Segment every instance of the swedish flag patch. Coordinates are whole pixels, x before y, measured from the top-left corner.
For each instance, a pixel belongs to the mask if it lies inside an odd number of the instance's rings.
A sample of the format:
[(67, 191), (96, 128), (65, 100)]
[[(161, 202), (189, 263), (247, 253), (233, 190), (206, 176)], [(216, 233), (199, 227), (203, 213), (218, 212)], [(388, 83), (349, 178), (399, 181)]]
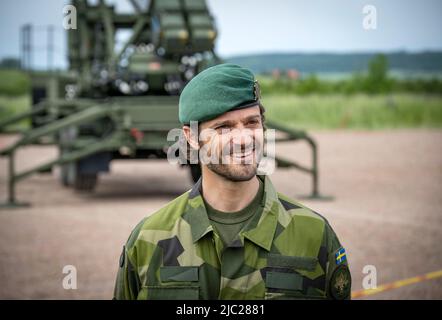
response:
[(346, 253), (344, 248), (342, 247), (340, 248), (339, 248), (335, 254), (336, 264), (336, 265), (340, 265), (342, 263), (346, 261)]

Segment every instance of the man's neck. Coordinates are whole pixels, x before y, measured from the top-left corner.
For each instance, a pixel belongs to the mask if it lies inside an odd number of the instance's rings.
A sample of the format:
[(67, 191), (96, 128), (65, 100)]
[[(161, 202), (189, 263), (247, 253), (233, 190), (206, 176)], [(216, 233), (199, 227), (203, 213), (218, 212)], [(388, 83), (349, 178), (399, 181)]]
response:
[(204, 200), (213, 208), (219, 211), (228, 212), (235, 212), (244, 209), (249, 204), (250, 204), (257, 193), (259, 188), (259, 182), (257, 176), (248, 181), (242, 181), (236, 182), (228, 180), (211, 171), (205, 167), (203, 167), (202, 190)]

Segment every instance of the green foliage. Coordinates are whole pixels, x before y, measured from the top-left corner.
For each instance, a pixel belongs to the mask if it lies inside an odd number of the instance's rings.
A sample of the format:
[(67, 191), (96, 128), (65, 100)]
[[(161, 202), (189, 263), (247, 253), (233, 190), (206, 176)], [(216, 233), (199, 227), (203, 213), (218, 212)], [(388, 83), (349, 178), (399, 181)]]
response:
[(442, 79), (435, 78), (429, 79), (410, 79), (400, 80), (392, 78), (386, 78), (380, 81), (374, 76), (371, 77), (361, 73), (355, 73), (349, 79), (333, 81), (321, 79), (313, 75), (297, 80), (293, 80), (285, 78), (275, 79), (262, 76), (258, 77), (263, 94), (296, 94), (300, 95), (313, 94), (327, 94), (338, 93), (349, 94), (364, 93), (371, 94), (396, 92), (394, 93), (421, 93), (442, 94)]
[[(351, 73), (368, 69), (370, 62), (376, 55), (375, 53), (277, 53), (275, 54), (262, 54), (235, 56), (226, 58), (227, 62), (235, 63), (251, 69), (255, 73), (261, 74), (266, 73), (271, 73), (274, 69), (282, 70), (295, 69), (303, 74), (320, 73)], [(406, 73), (426, 72), (437, 73), (442, 73), (442, 51), (428, 51), (411, 53), (411, 52), (400, 51), (394, 52), (384, 53), (388, 61), (389, 68), (393, 70), (400, 70)]]
[[(13, 96), (6, 96), (0, 95), (0, 121), (1, 121), (9, 117), (28, 110), (30, 106), (31, 100), (29, 95), (24, 95), (12, 97)], [(30, 124), (30, 120), (24, 120), (12, 126), (7, 128), (13, 130), (18, 129), (20, 130), (29, 128)]]
[(30, 81), (29, 76), (25, 73), (18, 70), (14, 70), (0, 69), (0, 95), (16, 96), (26, 94), (30, 91)]
[(352, 74), (351, 78), (340, 80), (327, 80), (321, 79), (314, 75), (310, 75), (306, 77), (296, 80), (290, 79), (286, 77), (281, 77), (276, 79), (266, 76), (259, 77), (263, 94), (274, 94), (279, 93), (303, 95), (316, 93), (321, 94), (343, 93), (348, 94), (362, 93), (373, 94), (394, 92), (433, 93), (442, 94), (442, 79), (437, 78), (427, 79), (396, 79), (388, 76), (388, 62), (385, 55), (377, 55), (369, 62), (368, 73), (357, 72)]
[(422, 92), (436, 94), (442, 94), (442, 79), (434, 78), (430, 79), (407, 79), (399, 81), (392, 81), (392, 91), (399, 92)]
[(301, 81), (300, 80), (298, 84), (295, 88), (296, 92), (301, 95), (308, 94), (315, 92), (327, 92), (327, 89), (325, 88), (325, 84), (320, 81), (315, 75), (311, 75)]
[(391, 82), (388, 78), (388, 62), (386, 56), (381, 54), (374, 57), (369, 63), (368, 70), (368, 74), (365, 78), (363, 82), (364, 82), (364, 91), (370, 93), (374, 93), (389, 92), (391, 89)]
[(359, 94), (350, 95), (342, 94), (313, 94), (302, 96), (294, 94), (275, 94), (263, 96), (263, 103), (266, 109), (266, 117), (294, 128), (313, 129), (335, 129), (342, 128), (365, 129), (400, 128), (413, 128), (422, 127), (431, 128), (442, 128), (442, 96), (438, 95), (418, 94)]
[(332, 92), (332, 84), (321, 80), (313, 74), (307, 77), (299, 80), (294, 80), (286, 78), (273, 79), (266, 77), (258, 77), (262, 92), (271, 94), (276, 93), (283, 93), (304, 95), (314, 93), (327, 93)]
[(0, 68), (3, 69), (19, 69), (21, 65), (20, 60), (16, 58), (12, 57), (5, 57), (7, 58), (3, 58), (0, 62)]

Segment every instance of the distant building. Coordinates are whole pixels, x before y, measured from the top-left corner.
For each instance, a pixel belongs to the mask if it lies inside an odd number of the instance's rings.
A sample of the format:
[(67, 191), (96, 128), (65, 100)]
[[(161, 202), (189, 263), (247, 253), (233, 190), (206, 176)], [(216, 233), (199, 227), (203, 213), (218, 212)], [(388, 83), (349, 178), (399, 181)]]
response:
[(300, 74), (297, 70), (293, 69), (288, 69), (286, 73), (288, 79), (294, 80), (298, 80), (300, 76)]
[(275, 79), (279, 79), (281, 75), (280, 70), (278, 69), (273, 69), (272, 72), (272, 78)]

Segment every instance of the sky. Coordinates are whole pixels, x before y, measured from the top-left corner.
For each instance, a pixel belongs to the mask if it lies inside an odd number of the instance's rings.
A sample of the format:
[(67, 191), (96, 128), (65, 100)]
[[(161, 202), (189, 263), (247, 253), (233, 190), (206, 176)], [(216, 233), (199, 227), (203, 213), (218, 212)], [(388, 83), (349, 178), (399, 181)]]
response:
[[(402, 50), (407, 51), (442, 50), (442, 1), (437, 0), (296, 0), (207, 0), (211, 13), (215, 17), (218, 34), (216, 50), (221, 57), (260, 53), (291, 52), (388, 52)], [(65, 66), (66, 47), (65, 42), (65, 34), (62, 24), (63, 15), (62, 10), (67, 1), (59, 0), (16, 0), (12, 1), (0, 0), (0, 59), (11, 56), (19, 57), (19, 28), (27, 22), (37, 26), (34, 36), (35, 52), (32, 63), (44, 66), (47, 62), (45, 49), (46, 43), (46, 26), (50, 24), (55, 26), (55, 50), (54, 65)], [(363, 20), (368, 17), (363, 10), (368, 4), (376, 8), (376, 29), (367, 30), (363, 26)], [(126, 11), (131, 7), (128, 0), (108, 0), (116, 5), (119, 11)]]

